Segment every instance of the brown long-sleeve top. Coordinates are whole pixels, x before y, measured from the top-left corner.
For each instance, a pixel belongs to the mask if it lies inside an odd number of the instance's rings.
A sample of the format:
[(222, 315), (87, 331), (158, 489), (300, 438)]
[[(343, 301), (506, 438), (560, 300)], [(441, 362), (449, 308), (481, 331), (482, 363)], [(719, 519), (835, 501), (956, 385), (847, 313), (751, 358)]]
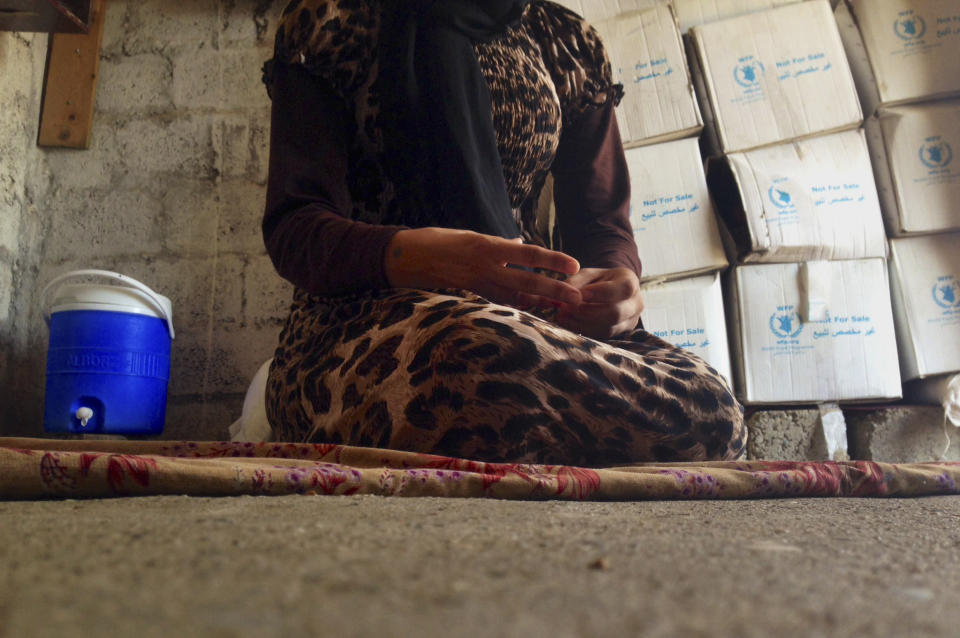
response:
[[(266, 247), (279, 273), (298, 287), (315, 294), (332, 295), (389, 287), (383, 266), (386, 249), (395, 233), (405, 226), (364, 223), (351, 218), (349, 212), (356, 208), (349, 188), (351, 137), (357, 134), (357, 124), (341, 94), (332, 83), (301, 66), (276, 61), (268, 79), (273, 103), (268, 188), (263, 230)], [(559, 249), (578, 259), (582, 267), (626, 267), (640, 274), (641, 267), (629, 220), (630, 183), (612, 98), (585, 108), (573, 119), (564, 121), (552, 165)]]

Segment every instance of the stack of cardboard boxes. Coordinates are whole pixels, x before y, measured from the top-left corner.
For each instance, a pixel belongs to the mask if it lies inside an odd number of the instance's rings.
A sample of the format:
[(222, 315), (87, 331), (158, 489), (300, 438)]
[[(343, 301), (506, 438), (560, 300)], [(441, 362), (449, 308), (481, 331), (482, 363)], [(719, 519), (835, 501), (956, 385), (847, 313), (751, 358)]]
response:
[(960, 231), (960, 158), (954, 159), (960, 148), (960, 4), (955, 0), (845, 0), (836, 7), (836, 17), (853, 70), (866, 119), (866, 132), (891, 249), (890, 274), (901, 368), (905, 382), (931, 378), (960, 371)]
[(960, 193), (960, 174), (952, 154), (960, 151), (960, 71), (949, 67), (960, 55), (960, 4), (953, 0), (596, 0), (560, 0), (595, 25), (606, 46), (616, 78), (626, 89), (618, 114), (632, 180), (632, 224), (644, 266), (645, 328), (678, 345), (693, 349), (733, 382), (739, 398), (748, 406), (894, 400), (902, 397), (901, 364), (906, 379), (960, 369), (960, 244)]
[(863, 118), (853, 79), (830, 4), (825, 0), (810, 0), (692, 27), (689, 38), (689, 55), (707, 125), (702, 142), (708, 161), (708, 180), (717, 205), (728, 250), (736, 262), (727, 283), (726, 296), (737, 394), (747, 404), (792, 404), (895, 399), (902, 396), (885, 259), (887, 251), (878, 197), (862, 125)]
[(616, 112), (631, 176), (631, 221), (643, 264), (643, 283), (647, 309), (642, 316), (646, 330), (695, 352), (727, 378), (732, 379), (719, 272), (728, 266), (706, 180), (698, 140), (704, 123), (694, 91), (674, 5), (657, 0), (567, 0), (561, 3), (584, 16), (598, 31), (606, 46), (615, 80), (624, 86), (624, 97)]
[(704, 125), (695, 96), (674, 8), (668, 4), (661, 4), (639, 12), (617, 16), (595, 23), (608, 48), (615, 80), (625, 85), (625, 96), (617, 111), (632, 180), (631, 224), (644, 264), (643, 280), (647, 306), (643, 318), (646, 330), (697, 353), (727, 378), (732, 379), (719, 272), (728, 266), (708, 189), (697, 139)]

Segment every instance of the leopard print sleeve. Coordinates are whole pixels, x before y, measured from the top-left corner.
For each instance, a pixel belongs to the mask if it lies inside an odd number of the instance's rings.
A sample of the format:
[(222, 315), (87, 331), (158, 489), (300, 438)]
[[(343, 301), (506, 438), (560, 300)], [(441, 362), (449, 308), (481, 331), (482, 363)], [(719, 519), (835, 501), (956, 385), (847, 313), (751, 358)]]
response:
[(541, 48), (544, 61), (553, 78), (561, 105), (564, 125), (574, 122), (589, 109), (601, 106), (612, 100), (616, 106), (623, 96), (623, 86), (613, 82), (610, 62), (603, 44), (596, 30), (577, 14), (553, 2), (545, 0), (536, 0), (531, 6), (531, 24), (534, 29)]
[(370, 78), (374, 56), (369, 53), (376, 50), (379, 15), (368, 0), (292, 0), (284, 9), (277, 31), (273, 58), (264, 65), (264, 82), (271, 87), (273, 64), (280, 63), (301, 65), (312, 74), (328, 82), (338, 94), (348, 102)]

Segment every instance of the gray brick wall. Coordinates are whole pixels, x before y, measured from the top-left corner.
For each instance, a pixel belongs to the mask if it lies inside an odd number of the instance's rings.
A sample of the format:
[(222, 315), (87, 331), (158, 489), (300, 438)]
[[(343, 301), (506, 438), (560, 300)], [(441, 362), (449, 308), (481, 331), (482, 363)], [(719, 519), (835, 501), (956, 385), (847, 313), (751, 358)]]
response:
[(269, 134), (269, 102), (260, 80), (260, 66), (271, 54), (272, 38), (284, 0), (213, 0), (173, 3), (156, 0), (113, 0), (108, 4), (90, 150), (38, 149), (35, 144), (46, 43), (46, 35), (0, 34), (0, 339), (0, 380), (8, 391), (0, 393), (0, 434), (40, 435), (47, 335), (36, 294), (52, 277), (78, 268), (105, 268), (135, 277), (173, 300), (177, 338), (174, 342), (166, 436), (174, 438), (219, 439), (239, 413), (247, 384), (263, 360), (271, 356), (292, 289), (274, 273), (258, 230), (265, 193)]

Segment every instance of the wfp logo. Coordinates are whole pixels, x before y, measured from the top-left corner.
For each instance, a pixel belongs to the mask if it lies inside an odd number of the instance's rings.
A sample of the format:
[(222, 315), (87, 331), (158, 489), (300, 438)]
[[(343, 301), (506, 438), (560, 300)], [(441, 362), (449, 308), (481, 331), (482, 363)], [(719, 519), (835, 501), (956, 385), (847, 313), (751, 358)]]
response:
[(951, 146), (939, 137), (928, 138), (919, 150), (920, 161), (927, 167), (933, 169), (942, 169), (949, 165), (953, 158), (953, 154)]
[(952, 277), (940, 277), (933, 287), (932, 292), (933, 298), (936, 304), (942, 308), (947, 309), (951, 309), (960, 308), (960, 282)]
[(922, 17), (918, 15), (910, 14), (896, 19), (893, 26), (895, 34), (904, 41), (912, 41), (921, 39), (925, 35), (926, 29), (926, 24)]
[(764, 65), (759, 61), (748, 58), (736, 65), (734, 69), (734, 80), (741, 86), (747, 88), (753, 88), (758, 86), (765, 71)]
[(769, 321), (771, 332), (776, 336), (780, 338), (792, 338), (797, 336), (801, 332), (803, 325), (802, 321), (798, 313), (793, 310), (779, 311), (772, 314)]
[(786, 190), (775, 184), (768, 189), (768, 196), (770, 200), (777, 208), (784, 209), (792, 209), (794, 205), (791, 194)]

